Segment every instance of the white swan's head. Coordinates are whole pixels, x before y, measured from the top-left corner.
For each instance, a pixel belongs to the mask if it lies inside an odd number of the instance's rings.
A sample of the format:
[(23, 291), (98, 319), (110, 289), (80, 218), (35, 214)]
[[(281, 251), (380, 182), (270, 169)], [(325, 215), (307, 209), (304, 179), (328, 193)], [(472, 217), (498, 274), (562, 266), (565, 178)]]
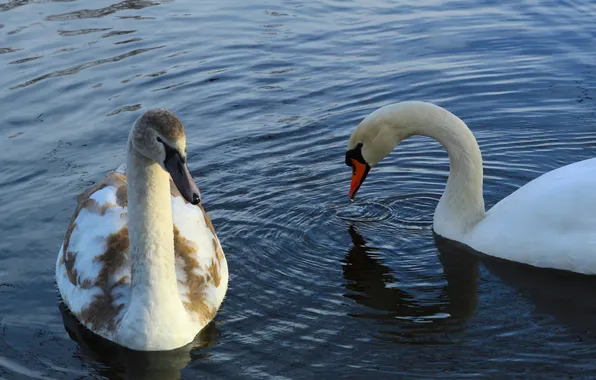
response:
[(402, 102), (383, 107), (368, 115), (356, 128), (349, 139), (345, 159), (346, 164), (352, 168), (352, 180), (349, 193), (350, 199), (354, 198), (356, 193), (364, 181), (370, 169), (391, 153), (394, 148), (403, 140), (412, 135), (412, 107), (416, 108), (416, 104), (422, 102)]
[(481, 168), (481, 158), (477, 144), (472, 133), (462, 120), (445, 109), (431, 103), (419, 101), (406, 101), (385, 106), (371, 113), (359, 124), (349, 139), (346, 155), (346, 164), (352, 168), (352, 179), (349, 195), (352, 200), (364, 181), (370, 169), (391, 153), (394, 148), (403, 140), (414, 135), (421, 135), (433, 138), (446, 147), (448, 153), (467, 158), (457, 160), (463, 164)]
[(173, 181), (183, 197), (192, 204), (198, 204), (200, 200), (200, 192), (189, 171), (186, 164), (186, 139), (183, 125), (176, 115), (169, 111), (161, 109), (152, 109), (147, 111), (136, 120), (129, 137), (129, 146), (147, 158), (156, 162), (171, 175)]

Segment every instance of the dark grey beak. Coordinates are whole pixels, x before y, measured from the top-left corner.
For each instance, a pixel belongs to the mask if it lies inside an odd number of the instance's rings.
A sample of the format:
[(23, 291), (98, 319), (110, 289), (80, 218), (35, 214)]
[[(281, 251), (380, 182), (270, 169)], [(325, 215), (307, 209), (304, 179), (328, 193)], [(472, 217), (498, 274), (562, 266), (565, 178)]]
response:
[(175, 185), (185, 200), (194, 205), (200, 203), (201, 199), (200, 192), (189, 171), (186, 164), (182, 160), (181, 156), (177, 153), (168, 155), (164, 163), (167, 170), (171, 176)]

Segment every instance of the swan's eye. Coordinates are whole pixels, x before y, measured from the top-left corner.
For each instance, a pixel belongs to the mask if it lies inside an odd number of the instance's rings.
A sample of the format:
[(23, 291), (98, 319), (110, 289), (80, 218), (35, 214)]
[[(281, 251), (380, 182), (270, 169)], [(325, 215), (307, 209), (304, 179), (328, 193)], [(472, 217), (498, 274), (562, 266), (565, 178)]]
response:
[(358, 143), (355, 148), (352, 149), (346, 152), (345, 161), (346, 165), (349, 166), (354, 167), (354, 160), (364, 164), (366, 164), (366, 162), (362, 156), (362, 148), (363, 144), (362, 143)]
[(353, 166), (352, 160), (352, 156), (353, 156), (351, 149), (350, 151), (346, 152), (345, 158), (345, 162), (347, 166)]
[(163, 143), (162, 139), (158, 136), (157, 135), (156, 139), (158, 142)]

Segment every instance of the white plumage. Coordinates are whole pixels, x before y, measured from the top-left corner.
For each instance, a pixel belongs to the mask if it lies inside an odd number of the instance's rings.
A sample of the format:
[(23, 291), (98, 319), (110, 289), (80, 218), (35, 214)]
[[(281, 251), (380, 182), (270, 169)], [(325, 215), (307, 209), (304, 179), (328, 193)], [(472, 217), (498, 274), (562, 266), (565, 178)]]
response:
[(403, 140), (413, 135), (424, 135), (435, 139), (441, 143), (448, 152), (450, 160), (450, 173), (445, 190), (435, 211), (433, 226), (435, 232), (442, 237), (457, 241), (485, 254), (538, 267), (551, 268), (586, 274), (596, 274), (596, 158), (574, 163), (549, 172), (533, 180), (496, 204), (493, 208), (485, 212), (482, 190), (483, 184), (483, 170), (481, 152), (472, 133), (463, 121), (441, 107), (426, 102), (402, 102), (381, 108), (367, 116), (356, 129), (350, 138), (346, 155), (346, 163), (361, 168), (358, 173), (355, 168), (352, 187), (356, 192), (370, 169), (383, 159)]

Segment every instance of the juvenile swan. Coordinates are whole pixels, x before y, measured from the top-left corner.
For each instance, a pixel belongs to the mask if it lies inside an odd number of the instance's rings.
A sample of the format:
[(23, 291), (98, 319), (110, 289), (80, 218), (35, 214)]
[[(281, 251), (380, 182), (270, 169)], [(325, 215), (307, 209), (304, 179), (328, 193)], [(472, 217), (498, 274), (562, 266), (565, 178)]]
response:
[(538, 267), (552, 268), (586, 274), (596, 274), (596, 158), (580, 161), (546, 173), (526, 184), (485, 212), (483, 193), (483, 170), (481, 153), (473, 134), (463, 121), (445, 109), (429, 103), (411, 101), (385, 106), (372, 113), (361, 122), (350, 137), (345, 158), (346, 164), (352, 168), (352, 179), (349, 195), (352, 200), (364, 181), (370, 169), (388, 155), (403, 140), (414, 135), (424, 135), (438, 140), (448, 152), (450, 163), (450, 172), (445, 190), (435, 210), (433, 226), (435, 233), (445, 238), (463, 243), (476, 250), (489, 255)]
[(120, 345), (135, 350), (152, 351), (171, 350), (188, 344), (213, 319), (225, 296), (228, 282), (228, 269), (226, 260), (212, 224), (200, 203), (200, 193), (186, 165), (186, 139), (182, 123), (174, 114), (166, 110), (154, 109), (146, 112), (136, 121), (128, 137), (126, 163), (78, 196), (78, 204), (68, 227), (56, 264), (56, 281), (63, 301), (80, 322), (93, 332)]

